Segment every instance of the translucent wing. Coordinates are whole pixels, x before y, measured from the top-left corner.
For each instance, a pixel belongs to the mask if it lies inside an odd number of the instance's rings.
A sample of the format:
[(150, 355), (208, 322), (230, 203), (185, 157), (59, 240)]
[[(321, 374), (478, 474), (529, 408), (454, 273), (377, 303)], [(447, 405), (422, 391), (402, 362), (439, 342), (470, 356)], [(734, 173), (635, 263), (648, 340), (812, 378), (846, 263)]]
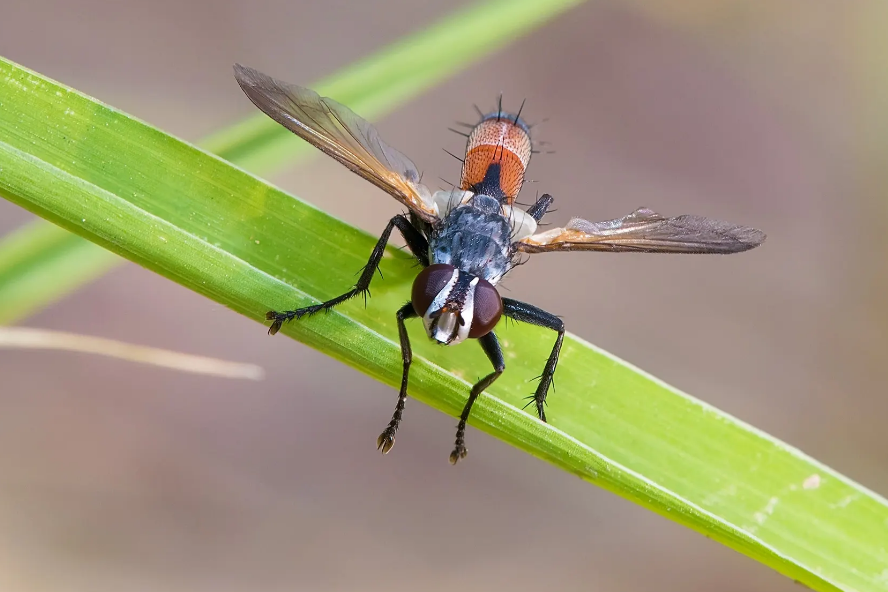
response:
[(427, 222), (431, 223), (438, 219), (437, 209), (428, 189), (419, 182), (420, 175), (414, 163), (404, 155), (381, 140), (375, 128), (348, 108), (329, 98), (320, 96), (312, 90), (277, 80), (251, 68), (236, 64), (234, 70), (236, 80), (250, 100), (270, 117), (342, 164), (396, 198)]
[(518, 251), (530, 253), (549, 251), (589, 250), (623, 252), (682, 253), (708, 253), (727, 254), (745, 251), (756, 247), (765, 240), (765, 234), (759, 230), (697, 216), (689, 215), (667, 218), (647, 208), (641, 208), (623, 218), (599, 222), (591, 222), (577, 218), (572, 219), (567, 226), (532, 235), (516, 243)]

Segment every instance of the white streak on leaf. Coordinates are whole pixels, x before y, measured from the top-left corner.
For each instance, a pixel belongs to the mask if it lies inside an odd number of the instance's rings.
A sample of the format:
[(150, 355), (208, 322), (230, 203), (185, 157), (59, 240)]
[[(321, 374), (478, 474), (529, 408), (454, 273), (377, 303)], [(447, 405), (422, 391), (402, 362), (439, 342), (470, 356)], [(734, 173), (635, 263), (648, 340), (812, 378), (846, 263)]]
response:
[(841, 509), (846, 507), (861, 496), (858, 494), (851, 494), (846, 496), (834, 504), (830, 504), (830, 509)]
[(815, 489), (819, 487), (821, 483), (821, 479), (819, 475), (815, 473), (805, 479), (802, 485), (803, 489), (808, 490)]
[(779, 498), (775, 497), (771, 497), (767, 504), (759, 511), (754, 514), (754, 519), (758, 525), (764, 525), (767, 520), (773, 513), (779, 502)]

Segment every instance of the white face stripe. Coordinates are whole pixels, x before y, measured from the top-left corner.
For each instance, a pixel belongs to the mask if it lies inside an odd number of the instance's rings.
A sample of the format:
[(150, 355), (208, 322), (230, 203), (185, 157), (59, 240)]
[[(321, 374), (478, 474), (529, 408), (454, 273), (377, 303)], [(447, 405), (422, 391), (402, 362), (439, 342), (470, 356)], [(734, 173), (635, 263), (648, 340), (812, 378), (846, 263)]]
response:
[(474, 303), (474, 295), (475, 289), (480, 280), (476, 276), (470, 283), (468, 293), (467, 291), (465, 302), (462, 308), (461, 314), (464, 324), (459, 325), (457, 336), (449, 345), (454, 345), (463, 341), (468, 337), (473, 319)]
[(459, 271), (454, 268), (452, 276), (448, 282), (436, 296), (425, 313), (423, 318), (426, 319), (430, 313), (441, 309), (444, 305), (452, 290), (456, 284), (459, 276)]
[[(453, 275), (447, 283), (435, 297), (428, 309), (422, 317), (427, 333), (431, 339), (443, 344), (454, 345), (465, 340), (468, 336), (473, 318), (473, 305), (475, 288), (480, 280), (476, 277), (471, 280), (461, 311), (451, 311), (443, 313), (432, 319), (431, 315), (441, 310), (445, 305), (459, 278), (460, 270), (454, 269)], [(459, 324), (458, 315), (462, 317), (463, 324)], [(456, 327), (456, 335), (450, 340)]]
[(450, 334), (445, 335), (438, 339), (438, 335), (442, 330), (446, 330), (449, 324), (448, 319), (443, 319), (439, 318), (437, 325), (433, 326), (433, 321), (431, 314), (441, 309), (444, 305), (450, 293), (456, 284), (459, 274), (458, 270), (454, 269), (451, 278), (434, 299), (423, 315), (422, 319), (427, 333), (431, 339), (444, 343)]

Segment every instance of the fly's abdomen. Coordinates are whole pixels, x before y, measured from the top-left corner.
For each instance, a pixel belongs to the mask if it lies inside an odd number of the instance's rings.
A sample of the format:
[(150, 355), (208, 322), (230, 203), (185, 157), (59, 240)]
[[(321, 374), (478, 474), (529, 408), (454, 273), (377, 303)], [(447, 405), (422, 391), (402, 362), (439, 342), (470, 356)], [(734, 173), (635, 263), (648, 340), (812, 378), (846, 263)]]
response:
[(495, 197), (504, 203), (511, 204), (519, 192), (523, 184), (525, 171), (530, 159), (532, 146), (527, 126), (518, 116), (496, 112), (484, 117), (480, 123), (475, 126), (469, 136), (460, 185), (461, 189)]

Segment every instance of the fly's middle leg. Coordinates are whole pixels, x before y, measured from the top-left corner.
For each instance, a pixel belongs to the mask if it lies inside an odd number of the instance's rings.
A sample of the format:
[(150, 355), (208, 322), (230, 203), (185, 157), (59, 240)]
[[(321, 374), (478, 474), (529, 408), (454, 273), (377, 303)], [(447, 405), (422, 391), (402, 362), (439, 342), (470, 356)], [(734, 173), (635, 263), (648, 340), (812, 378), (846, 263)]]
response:
[(534, 306), (513, 299), (503, 298), (503, 314), (512, 319), (551, 329), (558, 333), (556, 341), (540, 377), (540, 381), (531, 401), (535, 403), (538, 415), (542, 421), (546, 421), (545, 411), (544, 407), (548, 391), (553, 382), (554, 375), (563, 341), (565, 330), (563, 321), (558, 317)]
[(495, 334), (491, 332), (478, 339), (481, 345), (494, 367), (494, 371), (475, 384), (471, 391), (458, 423), (454, 449), (449, 457), (451, 464), (455, 464), (467, 455), (467, 450), (465, 446), (465, 434), (466, 426), (472, 407), (478, 396), (500, 376), (505, 368), (505, 364), (503, 354)]
[(412, 360), (412, 351), (404, 320), (418, 316), (412, 304), (408, 302), (396, 313), (403, 365), (402, 378), (398, 401), (390, 423), (377, 439), (377, 447), (383, 454), (387, 454), (395, 444), (395, 436), (401, 420), (407, 397), (407, 390), (409, 370)]
[(369, 286), (374, 275), (377, 271), (392, 231), (395, 227), (399, 229), (412, 253), (424, 266), (428, 266), (428, 243), (426, 239), (410, 222), (404, 215), (397, 215), (390, 220), (374, 248), (369, 259), (353, 289), (337, 297), (322, 303), (290, 311), (269, 311), (266, 315), (266, 319), (272, 321), (268, 331), (270, 335), (276, 334), (284, 322), (314, 314), (320, 311), (331, 309), (335, 306), (360, 294), (364, 294), (365, 302), (369, 292)]

